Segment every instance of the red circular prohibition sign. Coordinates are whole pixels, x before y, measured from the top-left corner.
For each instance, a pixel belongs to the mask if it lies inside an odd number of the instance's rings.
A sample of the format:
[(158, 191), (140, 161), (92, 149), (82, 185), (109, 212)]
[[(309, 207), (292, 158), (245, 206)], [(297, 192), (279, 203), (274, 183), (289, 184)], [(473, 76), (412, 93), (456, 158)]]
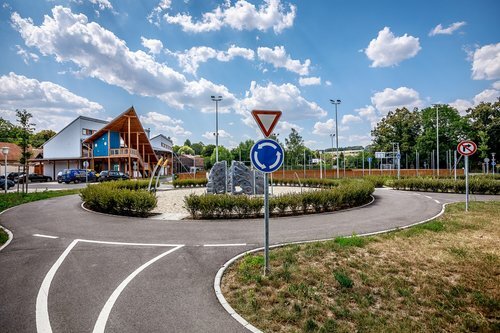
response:
[(475, 142), (469, 140), (465, 140), (460, 142), (457, 147), (457, 151), (462, 155), (464, 156), (468, 156), (472, 155), (476, 152), (477, 148), (477, 146)]

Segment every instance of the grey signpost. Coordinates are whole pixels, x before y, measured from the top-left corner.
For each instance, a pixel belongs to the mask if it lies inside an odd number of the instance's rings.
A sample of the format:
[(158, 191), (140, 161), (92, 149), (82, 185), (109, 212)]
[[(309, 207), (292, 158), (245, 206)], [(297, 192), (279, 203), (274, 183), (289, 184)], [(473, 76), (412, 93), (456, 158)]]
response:
[(284, 152), (282, 148), (276, 141), (269, 138), (282, 113), (281, 111), (253, 110), (252, 115), (263, 134), (265, 138), (256, 142), (250, 152), (250, 159), (253, 166), (258, 170), (264, 172), (264, 234), (265, 238), (264, 255), (264, 270), (263, 274), (266, 275), (270, 272), (269, 253), (269, 189), (268, 174), (278, 170), (283, 163), (284, 159)]
[(88, 161), (84, 161), (83, 164), (84, 168), (85, 168), (86, 184), (87, 186), (88, 182), (88, 169), (89, 163)]
[(496, 153), (492, 153), (491, 156), (492, 154), (492, 163), (491, 161), (492, 169), (492, 174), (495, 174), (495, 168), (496, 164), (495, 157)]
[(487, 156), (486, 158), (484, 158), (485, 169), (485, 173), (488, 174), (489, 174), (489, 164), (490, 160)]
[(463, 140), (465, 141), (462, 141), (458, 144), (457, 149), (458, 153), (459, 153), (464, 156), (465, 164), (465, 170), (466, 192), (466, 211), (468, 211), (469, 201), (469, 173), (468, 156), (472, 155), (476, 152), (477, 148), (477, 146), (473, 141), (467, 140)]

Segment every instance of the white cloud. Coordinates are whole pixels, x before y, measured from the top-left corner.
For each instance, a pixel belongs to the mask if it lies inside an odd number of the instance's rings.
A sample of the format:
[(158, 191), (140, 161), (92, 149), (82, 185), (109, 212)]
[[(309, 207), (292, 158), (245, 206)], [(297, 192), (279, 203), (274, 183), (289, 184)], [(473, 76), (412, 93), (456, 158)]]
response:
[[(279, 0), (264, 0), (264, 3), (258, 9), (252, 4), (244, 0), (237, 0), (232, 6), (229, 0), (221, 7), (219, 6), (210, 12), (203, 13), (200, 21), (193, 21), (192, 15), (186, 14), (181, 14), (171, 15), (167, 12), (163, 17), (167, 23), (180, 25), (184, 31), (189, 32), (198, 33), (212, 31), (217, 31), (226, 26), (238, 30), (255, 30), (266, 31), (272, 28), (275, 33), (281, 33), (284, 29), (292, 27), (296, 12), (296, 6), (290, 4), (287, 9)], [(166, 10), (171, 6), (169, 1), (168, 6), (164, 6)], [(158, 13), (158, 6), (152, 13)]]
[(371, 67), (387, 67), (397, 65), (402, 61), (413, 57), (420, 51), (419, 38), (418, 38), (404, 34), (403, 36), (397, 37), (391, 32), (389, 27), (384, 27), (378, 34), (377, 38), (370, 41), (369, 46), (365, 49), (365, 53), (372, 62)]
[(473, 100), (475, 105), (477, 105), (481, 103), (482, 102), (489, 103), (487, 102), (493, 103), (497, 101), (500, 96), (500, 91), (495, 89), (486, 89), (475, 96)]
[(30, 61), (37, 62), (38, 62), (39, 58), (40, 57), (36, 54), (28, 51), (18, 45), (16, 45), (17, 50), (16, 54), (18, 54), (23, 60), (25, 64), (29, 64)]
[(499, 90), (500, 90), (500, 81), (497, 81), (493, 83), (492, 86), (494, 89)]
[(300, 77), (299, 79), (299, 83), (301, 86), (320, 85), (321, 85), (321, 78), (319, 77)]
[(286, 52), (284, 46), (276, 46), (272, 49), (267, 47), (259, 47), (257, 52), (259, 59), (265, 62), (272, 64), (276, 68), (284, 68), (292, 72), (296, 73), (300, 75), (308, 75), (309, 73), (310, 60), (306, 59), (304, 63), (302, 63), (298, 60), (293, 60)]
[(140, 118), (141, 123), (148, 125), (154, 128), (153, 132), (158, 133), (164, 134), (168, 136), (179, 136), (183, 137), (188, 136), (192, 134), (192, 132), (185, 130), (181, 125), (183, 120), (175, 119), (167, 115), (156, 112), (149, 112), (145, 115), (141, 115)]
[(307, 119), (313, 117), (319, 118), (328, 114), (318, 105), (305, 99), (301, 94), (300, 90), (294, 85), (289, 83), (281, 85), (270, 83), (266, 86), (260, 86), (254, 81), (252, 81), (250, 88), (246, 93), (246, 97), (242, 99), (236, 112), (244, 116), (244, 122), (248, 125), (253, 126), (254, 122), (252, 117), (250, 111), (256, 109), (279, 110), (283, 112), (282, 120), (287, 121), (297, 119)]
[[(232, 135), (226, 131), (222, 129), (219, 129), (219, 138), (232, 138)], [(211, 139), (215, 140), (215, 132), (206, 131), (202, 136), (207, 139), (209, 140)]]
[(183, 69), (184, 72), (196, 75), (200, 63), (204, 63), (211, 59), (216, 59), (222, 62), (226, 62), (230, 61), (236, 57), (242, 57), (248, 60), (254, 60), (254, 50), (243, 48), (233, 45), (226, 51), (219, 51), (207, 46), (193, 47), (190, 49), (183, 52), (176, 52), (168, 51), (168, 53), (178, 58), (179, 64)]
[(150, 51), (149, 52), (149, 53), (154, 54), (158, 54), (162, 51), (163, 47), (163, 43), (159, 40), (155, 39), (148, 39), (142, 36), (141, 37), (141, 44)]
[(236, 99), (225, 86), (215, 84), (203, 78), (197, 81), (189, 81), (184, 76), (164, 64), (156, 62), (152, 56), (140, 50), (134, 52), (129, 49), (124, 41), (94, 22), (89, 22), (85, 15), (72, 13), (70, 9), (59, 6), (55, 6), (52, 10), (53, 17), (45, 15), (43, 23), (37, 27), (30, 18), (24, 19), (17, 13), (12, 14), (11, 19), (14, 27), (19, 31), (27, 46), (36, 47), (44, 55), (53, 55), (58, 62), (70, 62), (75, 64), (79, 67), (81, 76), (96, 78), (111, 85), (115, 85), (124, 89), (129, 93), (144, 96), (156, 97), (170, 105), (177, 108), (201, 108), (210, 106), (210, 100), (206, 97), (215, 94), (224, 96), (227, 106), (235, 103)]
[(453, 34), (453, 32), (466, 25), (466, 21), (460, 21), (462, 22), (457, 22), (453, 23), (446, 28), (445, 28), (440, 24), (437, 25), (429, 34), (429, 36), (434, 36), (440, 34), (444, 34), (449, 35)]
[(112, 10), (113, 8), (109, 0), (88, 0), (93, 4), (99, 5), (98, 6), (100, 10), (108, 9)]
[(472, 78), (475, 80), (482, 80), (484, 79), (489, 80), (500, 79), (500, 43), (496, 44), (490, 44), (476, 49), (473, 55), (472, 70)]
[(341, 124), (346, 125), (353, 122), (360, 122), (362, 119), (358, 116), (353, 115), (349, 114), (342, 116)]
[(450, 106), (453, 107), (459, 111), (459, 112), (462, 116), (466, 114), (466, 110), (473, 107), (473, 103), (467, 100), (462, 99), (458, 99), (453, 102), (449, 103)]
[(313, 134), (321, 135), (325, 135), (334, 134), (335, 132), (335, 120), (333, 119), (328, 119), (327, 121), (323, 122), (316, 122), (314, 125), (313, 130)]
[(405, 107), (411, 110), (416, 107), (421, 107), (423, 104), (419, 97), (419, 93), (413, 89), (405, 87), (400, 87), (396, 89), (387, 88), (380, 92), (376, 92), (371, 98), (371, 101), (375, 108), (384, 115), (388, 113), (389, 111), (393, 111), (397, 108)]
[(370, 136), (368, 135), (349, 135), (347, 139), (350, 144), (353, 145), (360, 145), (364, 147), (370, 144), (371, 144), (372, 140)]
[(371, 105), (366, 105), (365, 107), (356, 109), (355, 110), (359, 115), (360, 117), (369, 121), (371, 125), (371, 127), (374, 127), (377, 123), (379, 121), (380, 117), (377, 113), (375, 108)]
[(332, 84), (332, 82), (328, 80), (326, 80), (325, 83), (327, 86), (331, 86)]
[(65, 88), (57, 84), (46, 81), (40, 81), (10, 72), (8, 75), (0, 76), (0, 110), (7, 115), (13, 115), (13, 110), (18, 109), (25, 109), (33, 114), (33, 121), (38, 124), (38, 128), (58, 130), (79, 115), (95, 116), (104, 109), (101, 105), (71, 92)]

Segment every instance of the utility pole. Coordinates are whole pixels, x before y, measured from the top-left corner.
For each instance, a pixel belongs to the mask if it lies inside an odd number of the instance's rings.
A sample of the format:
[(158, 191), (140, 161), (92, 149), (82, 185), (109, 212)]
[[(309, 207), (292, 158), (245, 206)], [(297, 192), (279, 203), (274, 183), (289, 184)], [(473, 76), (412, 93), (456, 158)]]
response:
[(218, 102), (222, 100), (222, 96), (211, 96), (211, 100), (216, 102), (216, 129), (215, 133), (216, 141), (216, 164), (219, 160), (218, 155), (218, 139), (219, 135), (218, 130)]
[(434, 105), (436, 108), (436, 164), (435, 162), (436, 166), (437, 176), (439, 176), (439, 106), (438, 104), (434, 104)]
[(339, 135), (338, 134), (338, 122), (337, 111), (337, 107), (341, 102), (340, 98), (336, 100), (330, 99), (330, 102), (335, 105), (335, 123), (336, 129), (335, 133), (336, 141), (336, 154), (337, 158), (336, 165), (336, 172), (337, 180), (339, 177), (339, 156), (338, 139)]

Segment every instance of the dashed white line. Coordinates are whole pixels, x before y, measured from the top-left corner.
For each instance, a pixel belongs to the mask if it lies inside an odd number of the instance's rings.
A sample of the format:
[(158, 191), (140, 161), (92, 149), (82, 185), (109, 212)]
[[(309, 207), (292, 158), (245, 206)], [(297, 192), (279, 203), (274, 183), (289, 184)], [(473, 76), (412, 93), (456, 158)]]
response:
[(427, 198), (429, 199), (432, 199), (432, 197), (425, 195), (423, 196)]
[(440, 204), (440, 201), (439, 201), (435, 199), (434, 200), (435, 202), (439, 204)]
[(53, 236), (41, 234), (33, 234), (34, 237), (40, 237), (45, 238), (56, 239), (60, 237), (56, 236)]
[(202, 246), (207, 247), (230, 247), (243, 246), (247, 246), (247, 244), (245, 243), (233, 243), (231, 244), (205, 244)]

